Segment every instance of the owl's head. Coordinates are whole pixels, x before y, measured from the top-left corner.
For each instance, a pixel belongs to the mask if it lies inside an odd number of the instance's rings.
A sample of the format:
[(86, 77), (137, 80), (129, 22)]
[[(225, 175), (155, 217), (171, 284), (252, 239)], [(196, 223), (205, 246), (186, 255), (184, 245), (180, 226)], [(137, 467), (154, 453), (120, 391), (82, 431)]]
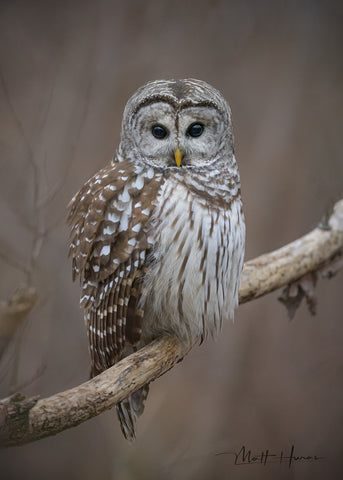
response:
[(129, 100), (125, 109), (123, 118), (120, 149), (121, 155), (125, 158), (144, 163), (161, 170), (172, 169), (181, 171), (191, 169), (205, 169), (219, 160), (225, 158), (231, 158), (233, 153), (233, 140), (230, 108), (220, 93), (215, 89), (203, 81), (191, 79), (182, 80), (163, 80), (150, 82), (140, 88)]

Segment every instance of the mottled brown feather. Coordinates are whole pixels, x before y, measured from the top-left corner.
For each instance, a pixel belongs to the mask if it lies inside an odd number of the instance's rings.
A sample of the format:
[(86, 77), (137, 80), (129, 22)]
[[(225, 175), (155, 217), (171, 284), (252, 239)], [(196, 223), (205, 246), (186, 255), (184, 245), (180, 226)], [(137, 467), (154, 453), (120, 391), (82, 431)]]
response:
[[(153, 212), (155, 198), (163, 180), (161, 176), (149, 178), (136, 170), (130, 161), (122, 161), (106, 167), (90, 179), (73, 198), (69, 205), (68, 223), (72, 224), (70, 254), (72, 256), (73, 278), (79, 276), (83, 286), (82, 291), (81, 304), (85, 309), (85, 321), (87, 326), (92, 363), (92, 375), (96, 375), (112, 365), (122, 357), (126, 341), (135, 345), (139, 342), (142, 327), (143, 309), (137, 307), (142, 293), (142, 276), (144, 272), (145, 255), (151, 246), (148, 241), (149, 231), (149, 221)], [(136, 181), (139, 174), (144, 180), (144, 189), (136, 187)], [(140, 252), (145, 252), (141, 259)]]

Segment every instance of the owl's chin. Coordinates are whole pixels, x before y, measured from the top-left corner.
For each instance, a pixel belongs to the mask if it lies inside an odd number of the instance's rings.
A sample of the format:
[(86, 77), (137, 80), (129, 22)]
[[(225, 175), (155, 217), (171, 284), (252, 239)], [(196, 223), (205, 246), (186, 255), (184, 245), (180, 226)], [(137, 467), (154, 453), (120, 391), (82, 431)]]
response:
[(202, 171), (206, 172), (208, 168), (208, 164), (200, 165), (195, 165), (187, 158), (183, 159), (182, 163), (179, 168), (175, 163), (175, 159), (167, 158), (165, 159), (145, 158), (140, 160), (144, 166), (148, 166), (154, 168), (154, 170), (162, 172), (170, 171), (173, 172), (178, 172), (181, 174), (188, 171), (192, 170), (196, 170), (198, 172)]

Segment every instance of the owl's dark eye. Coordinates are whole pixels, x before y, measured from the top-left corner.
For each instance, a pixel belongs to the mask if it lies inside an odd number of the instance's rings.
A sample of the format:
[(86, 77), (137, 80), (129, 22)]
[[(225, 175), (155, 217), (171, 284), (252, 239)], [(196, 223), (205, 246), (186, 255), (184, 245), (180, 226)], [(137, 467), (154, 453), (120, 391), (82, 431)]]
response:
[(200, 123), (194, 123), (190, 125), (187, 131), (187, 134), (192, 137), (200, 137), (204, 130), (204, 125), (203, 125)]
[(161, 125), (156, 124), (158, 125), (153, 125), (151, 130), (154, 137), (158, 139), (162, 139), (166, 137), (168, 133), (167, 129)]

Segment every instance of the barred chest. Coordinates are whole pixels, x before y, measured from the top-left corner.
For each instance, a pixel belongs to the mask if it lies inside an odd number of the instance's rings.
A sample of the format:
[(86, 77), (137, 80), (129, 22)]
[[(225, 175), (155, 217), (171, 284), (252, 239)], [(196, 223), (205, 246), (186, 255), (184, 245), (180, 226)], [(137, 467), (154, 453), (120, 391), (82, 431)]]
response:
[(238, 293), (244, 257), (245, 227), (239, 194), (224, 206), (210, 207), (205, 197), (194, 193), (183, 184), (170, 177), (162, 185), (157, 198), (157, 205), (151, 223), (154, 234), (154, 247), (150, 257), (150, 269), (144, 284), (144, 311), (143, 336), (146, 341), (161, 334), (170, 333), (185, 341), (191, 341), (208, 333), (215, 334), (219, 331), (223, 321), (233, 317), (234, 310), (238, 303)]

